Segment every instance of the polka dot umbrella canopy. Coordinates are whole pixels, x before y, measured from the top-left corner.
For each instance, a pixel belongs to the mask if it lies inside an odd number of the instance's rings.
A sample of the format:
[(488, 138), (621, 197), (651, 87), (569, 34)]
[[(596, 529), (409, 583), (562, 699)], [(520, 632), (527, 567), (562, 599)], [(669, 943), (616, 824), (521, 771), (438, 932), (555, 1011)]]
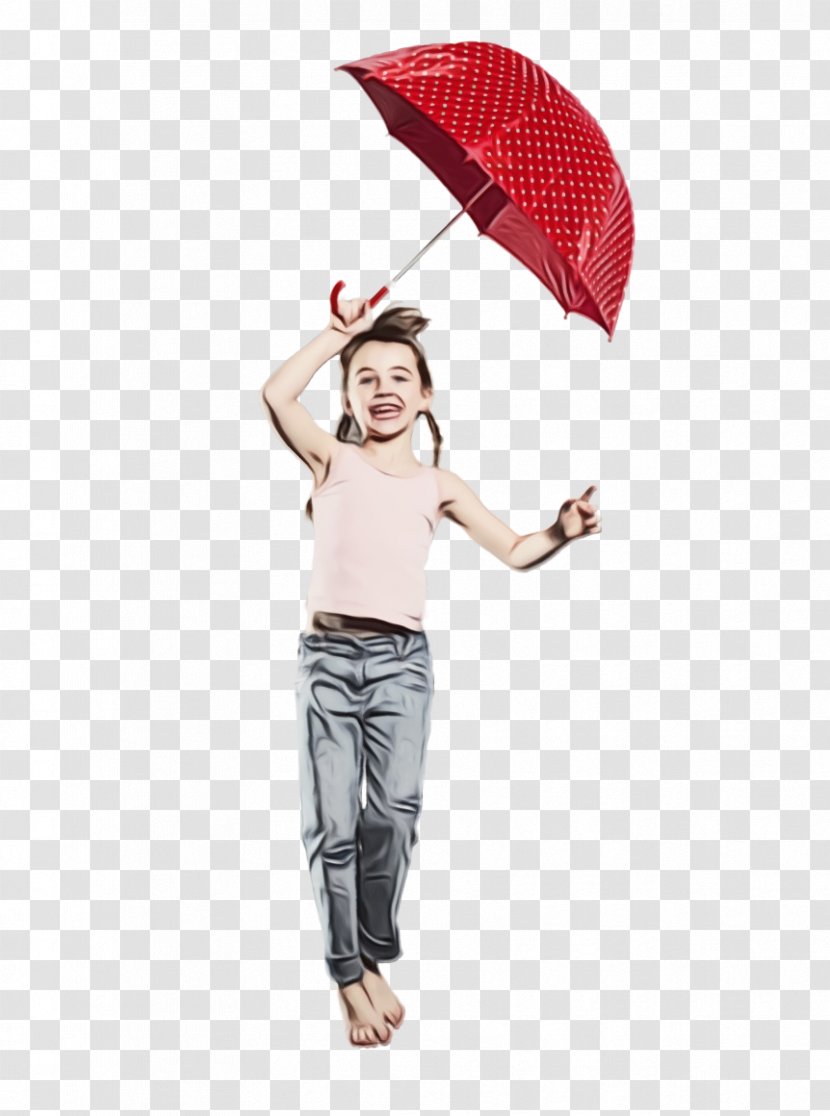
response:
[[(378, 108), (391, 134), (419, 157), (463, 205), (479, 229), (527, 266), (554, 295), (566, 312), (585, 316), (603, 327), (612, 340), (631, 269), (634, 238), (633, 209), (625, 179), (602, 129), (576, 98), (541, 67), (510, 48), (488, 42), (468, 41), (401, 48), (335, 67), (352, 75)], [(336, 293), (344, 285), (341, 281), (331, 293), (332, 310), (337, 313)], [(370, 301), (373, 305), (390, 289), (383, 286)]]

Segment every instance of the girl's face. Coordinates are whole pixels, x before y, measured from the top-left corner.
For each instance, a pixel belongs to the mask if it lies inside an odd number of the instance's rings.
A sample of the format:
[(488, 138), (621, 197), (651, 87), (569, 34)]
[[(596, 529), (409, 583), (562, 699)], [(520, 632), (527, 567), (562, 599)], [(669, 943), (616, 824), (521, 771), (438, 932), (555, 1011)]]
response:
[(433, 389), (422, 389), (415, 353), (409, 345), (400, 342), (368, 341), (354, 353), (350, 363), (344, 409), (354, 415), (364, 436), (386, 440), (412, 427), (419, 412), (429, 410)]

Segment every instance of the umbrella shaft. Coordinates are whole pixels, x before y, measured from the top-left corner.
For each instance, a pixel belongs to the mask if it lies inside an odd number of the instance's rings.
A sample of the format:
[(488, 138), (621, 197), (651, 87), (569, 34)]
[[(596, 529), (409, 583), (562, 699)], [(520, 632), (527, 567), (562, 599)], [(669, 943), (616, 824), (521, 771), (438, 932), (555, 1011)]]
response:
[(373, 304), (376, 297), (381, 296), (382, 292), (388, 293), (391, 288), (449, 229), (472, 205), (494, 182), (489, 180), (468, 202), (461, 211), (452, 217), (449, 221), (390, 281), (386, 289), (382, 288), (373, 298)]

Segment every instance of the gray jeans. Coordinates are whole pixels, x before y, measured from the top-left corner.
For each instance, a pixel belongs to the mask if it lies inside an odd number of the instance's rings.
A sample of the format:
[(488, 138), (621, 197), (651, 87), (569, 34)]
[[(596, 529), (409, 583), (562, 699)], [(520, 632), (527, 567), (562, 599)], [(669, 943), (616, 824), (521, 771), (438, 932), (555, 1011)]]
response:
[[(344, 633), (300, 633), (296, 689), (299, 729), (299, 769), (302, 839), (306, 851), (314, 896), (324, 935), (326, 965), (332, 979), (340, 986), (362, 979), (362, 955), (372, 961), (394, 961), (402, 955), (397, 919), (403, 888), (418, 833), (434, 685), (432, 654), (424, 631), (360, 636)], [(360, 790), (366, 774), (366, 806), (362, 806)]]

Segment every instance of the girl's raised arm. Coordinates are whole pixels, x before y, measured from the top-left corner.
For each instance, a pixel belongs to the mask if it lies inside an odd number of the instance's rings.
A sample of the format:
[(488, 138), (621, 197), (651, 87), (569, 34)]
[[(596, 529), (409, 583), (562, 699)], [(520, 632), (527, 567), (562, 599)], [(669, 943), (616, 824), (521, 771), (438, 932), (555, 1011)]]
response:
[(331, 328), (327, 328), (282, 365), (263, 386), (261, 396), (269, 420), (282, 441), (295, 453), (312, 472), (317, 481), (323, 474), (333, 451), (334, 437), (317, 424), (310, 412), (300, 403), (298, 397), (318, 370), (342, 349), (346, 339)]
[(299, 397), (318, 370), (340, 352), (355, 334), (371, 327), (372, 321), (371, 308), (366, 300), (348, 300), (339, 304), (340, 316), (330, 315), (329, 326), (285, 362), (264, 384), (261, 395), (268, 417), (279, 436), (311, 470), (319, 482), (329, 461), (336, 439), (316, 423), (309, 411), (299, 402)]
[(266, 382), (262, 389), (262, 395), (265, 402), (275, 406), (279, 403), (298, 399), (316, 372), (343, 349), (350, 339), (356, 334), (372, 327), (372, 309), (366, 299), (344, 300), (338, 304), (339, 316), (330, 313), (330, 322), (322, 332), (281, 365)]
[(298, 399), (318, 370), (341, 351), (348, 339), (343, 335), (329, 326), (283, 363), (270, 377), (263, 386), (261, 394), (265, 402), (276, 408), (281, 403)]

